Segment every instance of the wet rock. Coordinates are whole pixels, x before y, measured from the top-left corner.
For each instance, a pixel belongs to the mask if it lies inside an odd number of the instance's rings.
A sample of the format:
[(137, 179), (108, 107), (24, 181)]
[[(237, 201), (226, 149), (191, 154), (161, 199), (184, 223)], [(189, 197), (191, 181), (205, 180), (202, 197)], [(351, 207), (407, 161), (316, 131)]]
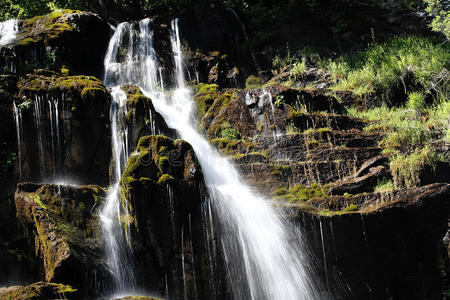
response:
[(97, 186), (72, 186), (25, 183), (20, 183), (17, 187), (15, 198), (18, 218), (22, 225), (29, 240), (30, 246), (34, 245), (35, 255), (39, 257), (40, 273), (41, 280), (48, 282), (59, 282), (72, 285), (85, 297), (99, 294), (105, 291), (111, 281), (111, 275), (107, 270), (103, 255), (102, 249), (100, 222), (98, 214), (105, 197), (105, 191)]
[(163, 135), (168, 137), (175, 138), (177, 135), (176, 131), (168, 127), (164, 119), (155, 109), (152, 103), (152, 100), (143, 95), (139, 88), (135, 86), (123, 86), (122, 89), (126, 92), (128, 100), (127, 101), (127, 114), (125, 123), (126, 123), (130, 132), (128, 137), (130, 142), (129, 148), (133, 149), (137, 147), (139, 139), (144, 136), (153, 135)]
[(211, 5), (204, 3), (194, 3), (179, 19), (179, 24), (180, 36), (184, 45), (184, 52), (186, 64), (190, 74), (198, 74), (199, 82), (212, 82), (217, 83), (222, 87), (231, 87), (244, 86), (245, 79), (252, 73), (254, 73), (255, 67), (243, 27), (237, 16), (231, 9), (226, 9), (219, 5)]
[(20, 113), (22, 165), (22, 180), (39, 181), (45, 180), (51, 182), (64, 180), (80, 184), (93, 184), (107, 185), (111, 152), (109, 120), (110, 95), (99, 79), (88, 76), (62, 76), (42, 69), (21, 78), (18, 83), (18, 100), (16, 104)]
[(76, 290), (67, 285), (59, 284), (55, 283), (41, 282), (37, 282), (27, 286), (15, 286), (4, 288), (0, 288), (0, 299), (17, 300), (35, 300), (58, 299), (62, 300), (71, 299), (76, 299)]
[[(224, 278), (217, 274), (223, 271), (218, 255), (215, 251), (207, 252), (215, 247), (207, 238), (210, 228), (203, 226), (208, 221), (204, 213), (204, 202), (207, 196), (204, 185), (202, 172), (191, 146), (182, 140), (173, 140), (163, 136), (147, 136), (140, 139), (137, 149), (131, 155), (127, 163), (121, 182), (121, 203), (129, 207), (130, 217), (125, 226), (130, 228), (131, 238), (133, 246), (135, 275), (138, 280), (138, 285), (165, 295), (168, 291), (170, 298), (183, 298), (185, 294), (189, 298), (200, 298), (217, 293), (222, 294), (227, 289), (216, 288), (224, 285)], [(214, 261), (214, 265), (207, 265), (206, 261)]]
[(96, 14), (70, 10), (51, 12), (47, 15), (19, 21), (19, 32), (16, 39), (13, 43), (2, 48), (0, 52), (0, 65), (3, 71), (11, 71), (19, 73), (25, 73), (36, 67), (49, 68), (59, 71), (63, 68), (72, 74), (83, 74), (101, 76), (103, 69), (103, 58), (108, 44), (110, 28), (107, 23)]
[[(418, 188), (371, 194), (352, 197), (340, 197), (342, 203), (340, 212), (325, 209), (335, 198), (322, 199), (321, 209), (314, 211), (306, 211), (298, 207), (291, 211), (293, 217), (307, 234), (309, 243), (320, 260), (321, 276), (328, 284), (328, 291), (335, 299), (346, 299), (350, 297), (359, 299), (395, 297), (401, 299), (413, 299), (425, 297), (429, 299), (440, 299), (443, 291), (445, 278), (441, 277), (441, 270), (448, 268), (448, 255), (442, 241), (448, 227), (450, 184), (434, 184)], [(352, 202), (357, 208), (343, 211)], [(316, 199), (316, 205), (321, 201)]]
[(351, 194), (359, 194), (365, 192), (372, 192), (378, 183), (380, 182), (388, 176), (390, 172), (383, 166), (379, 166), (370, 168), (367, 174), (362, 176), (358, 177), (347, 178), (342, 181), (334, 183), (329, 190), (331, 195), (342, 195), (346, 193)]

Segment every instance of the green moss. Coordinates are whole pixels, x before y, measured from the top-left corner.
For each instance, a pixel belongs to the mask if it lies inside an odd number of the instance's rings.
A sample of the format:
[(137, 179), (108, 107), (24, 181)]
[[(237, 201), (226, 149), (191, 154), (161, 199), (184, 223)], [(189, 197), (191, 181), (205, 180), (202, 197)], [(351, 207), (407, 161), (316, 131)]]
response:
[(287, 199), (291, 202), (305, 201), (312, 199), (321, 198), (326, 199), (328, 195), (328, 187), (319, 185), (314, 183), (310, 186), (296, 185), (288, 189), (284, 188), (279, 188), (275, 190), (274, 195), (278, 199), (282, 200)]
[(263, 84), (261, 78), (257, 77), (253, 75), (250, 75), (246, 80), (246, 89), (251, 89), (260, 88), (262, 85)]
[(47, 210), (45, 209), (49, 209), (48, 208), (41, 200), (40, 196), (36, 194), (29, 194), (28, 197), (32, 199), (33, 199), (33, 201), (37, 203), (41, 208)]
[(167, 174), (163, 174), (163, 176), (162, 174), (158, 180), (158, 184), (165, 184), (175, 181), (174, 177), (171, 176)]
[(217, 94), (216, 93), (206, 92), (208, 93), (198, 94), (194, 96), (194, 100), (197, 106), (197, 116), (199, 121), (200, 121), (212, 105), (214, 102), (215, 98)]
[(197, 94), (202, 94), (206, 93), (217, 92), (219, 87), (217, 84), (212, 84), (202, 83), (198, 83), (200, 84), (196, 85), (195, 90)]
[(348, 212), (357, 211), (359, 209), (357, 205), (353, 204), (350, 205), (344, 209), (344, 212)]

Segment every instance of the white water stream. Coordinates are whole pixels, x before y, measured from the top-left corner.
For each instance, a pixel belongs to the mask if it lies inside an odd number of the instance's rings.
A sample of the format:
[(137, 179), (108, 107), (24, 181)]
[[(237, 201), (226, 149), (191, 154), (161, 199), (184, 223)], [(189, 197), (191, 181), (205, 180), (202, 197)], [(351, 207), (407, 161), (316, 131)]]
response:
[(2, 48), (1, 47), (7, 45), (13, 41), (14, 41), (18, 32), (18, 20), (14, 19), (11, 19), (0, 23), (0, 50)]
[[(191, 144), (200, 162), (211, 200), (211, 205), (221, 229), (221, 241), (227, 266), (230, 271), (234, 299), (317, 299), (315, 285), (306, 267), (307, 257), (302, 253), (303, 246), (300, 234), (290, 227), (268, 200), (260, 196), (249, 187), (229, 160), (221, 156), (195, 128), (194, 103), (191, 92), (184, 84), (182, 53), (177, 20), (173, 21), (171, 38), (174, 55), (176, 89), (169, 95), (163, 93), (157, 88), (165, 85), (157, 80), (161, 77), (152, 43), (152, 33), (149, 29), (149, 22), (147, 18), (139, 23), (139, 28), (133, 31), (135, 24), (123, 23), (118, 26), (112, 39), (105, 60), (105, 85), (112, 87), (113, 105), (117, 107), (119, 112), (124, 106), (122, 92), (116, 86), (124, 84), (138, 85), (146, 96), (152, 99), (155, 109), (163, 116), (169, 127), (177, 129), (180, 137)], [(108, 255), (111, 268), (123, 280), (126, 276), (122, 273), (128, 262), (120, 260), (120, 216), (126, 208), (121, 206), (117, 193), (118, 184), (125, 160), (128, 155), (126, 148), (126, 130), (120, 130), (117, 126), (118, 117), (112, 113), (111, 118), (116, 176), (114, 189), (102, 213), (103, 226), (109, 246)], [(125, 55), (119, 51), (128, 40), (128, 50)]]

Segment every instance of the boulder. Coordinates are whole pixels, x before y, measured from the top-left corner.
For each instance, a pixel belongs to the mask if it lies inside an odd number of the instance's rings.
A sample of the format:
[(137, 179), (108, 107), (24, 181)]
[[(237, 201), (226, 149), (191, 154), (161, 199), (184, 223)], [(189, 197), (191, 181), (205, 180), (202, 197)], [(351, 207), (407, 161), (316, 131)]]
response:
[(48, 282), (59, 282), (72, 285), (85, 297), (102, 294), (111, 282), (111, 275), (107, 269), (103, 253), (103, 248), (101, 236), (100, 222), (98, 214), (107, 194), (100, 186), (77, 186), (46, 184), (20, 183), (17, 187), (15, 198), (17, 210), (17, 216), (22, 225), (29, 240), (30, 246), (34, 243), (35, 255), (39, 257), (40, 274), (41, 280)]
[[(73, 182), (79, 184), (94, 184), (107, 185), (109, 181), (109, 165), (111, 154), (111, 144), (109, 122), (110, 95), (99, 79), (88, 76), (62, 76), (50, 71), (38, 70), (21, 78), (18, 83), (18, 100), (16, 104), (18, 111), (21, 130), (20, 150), (22, 159), (20, 167), (22, 175), (22, 180), (55, 182), (60, 181)], [(11, 99), (9, 105), (13, 105)]]
[(103, 60), (109, 41), (110, 29), (107, 23), (96, 14), (71, 10), (63, 10), (25, 20), (19, 20), (19, 31), (15, 40), (0, 50), (0, 68), (3, 72), (8, 71), (24, 73), (36, 68), (48, 68), (58, 71), (63, 69), (71, 74), (79, 74), (101, 76), (103, 69)]

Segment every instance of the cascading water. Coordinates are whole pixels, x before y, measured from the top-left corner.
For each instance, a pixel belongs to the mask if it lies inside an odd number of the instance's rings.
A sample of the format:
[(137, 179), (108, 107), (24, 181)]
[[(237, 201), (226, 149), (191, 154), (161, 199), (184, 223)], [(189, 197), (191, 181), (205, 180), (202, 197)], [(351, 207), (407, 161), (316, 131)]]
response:
[(14, 41), (18, 32), (18, 20), (14, 19), (11, 19), (0, 23), (0, 48)]
[[(120, 202), (119, 189), (119, 183), (129, 154), (128, 147), (129, 143), (128, 138), (129, 129), (126, 125), (125, 120), (127, 113), (126, 101), (127, 97), (121, 86), (126, 84), (137, 85), (153, 90), (158, 86), (163, 86), (162, 79), (160, 83), (156, 74), (155, 55), (152, 44), (152, 34), (149, 29), (149, 19), (145, 19), (137, 23), (129, 23), (125, 22), (118, 25), (111, 39), (104, 62), (105, 70), (104, 85), (111, 89), (112, 100), (110, 111), (114, 169), (113, 184), (109, 192), (106, 203), (100, 215), (103, 229), (108, 264), (111, 272), (116, 280), (115, 293), (122, 293), (133, 290), (135, 285), (132, 269), (129, 259), (131, 248), (129, 229), (123, 230), (121, 224), (123, 219), (128, 223), (128, 204)], [(149, 118), (151, 123), (152, 131), (156, 133), (152, 113), (149, 111)], [(126, 46), (123, 41), (127, 41)]]
[(19, 179), (22, 179), (22, 153), (21, 148), (22, 134), (21, 136), (22, 128), (22, 121), (21, 112), (19, 108), (17, 106), (15, 100), (13, 103), (13, 110), (16, 128), (16, 132), (18, 147), (18, 157), (19, 175)]
[[(208, 205), (212, 210), (221, 231), (221, 243), (232, 284), (234, 299), (310, 299), (317, 298), (314, 282), (310, 278), (306, 263), (307, 257), (299, 250), (303, 247), (300, 234), (289, 227), (279, 213), (265, 200), (250, 189), (230, 162), (209, 145), (208, 141), (197, 132), (192, 114), (194, 105), (191, 94), (184, 84), (182, 53), (177, 20), (171, 23), (171, 40), (174, 57), (176, 89), (169, 95), (160, 91), (164, 85), (153, 47), (153, 36), (149, 28), (149, 20), (145, 19), (137, 24), (123, 23), (118, 26), (111, 40), (105, 60), (105, 85), (112, 88), (113, 103), (111, 117), (115, 166), (115, 184), (102, 214), (105, 239), (109, 240), (108, 258), (113, 272), (118, 275), (123, 273), (123, 269), (127, 264), (121, 257), (121, 230), (119, 224), (120, 217), (126, 209), (126, 204), (121, 205), (117, 193), (118, 185), (127, 153), (126, 129), (117, 127), (119, 115), (124, 106), (124, 94), (118, 86), (125, 84), (138, 85), (146, 96), (153, 100), (154, 107), (164, 118), (169, 127), (177, 129), (180, 136), (192, 145), (201, 165), (211, 201)], [(125, 275), (120, 275), (121, 280), (125, 279)], [(122, 47), (129, 47), (126, 52)]]
[(172, 24), (172, 47), (174, 53), (177, 88), (172, 94), (169, 100), (141, 86), (143, 93), (152, 99), (156, 110), (162, 115), (169, 126), (178, 130), (180, 136), (191, 144), (201, 164), (208, 190), (211, 197), (212, 205), (222, 227), (222, 241), (226, 259), (232, 280), (233, 294), (236, 299), (310, 299), (317, 298), (315, 291), (315, 285), (309, 276), (309, 271), (306, 265), (306, 256), (299, 251), (302, 247), (299, 233), (291, 230), (279, 213), (265, 200), (250, 189), (230, 162), (209, 145), (206, 139), (199, 134), (194, 127), (192, 113), (194, 104), (191, 93), (184, 85), (182, 56), (176, 19)]

